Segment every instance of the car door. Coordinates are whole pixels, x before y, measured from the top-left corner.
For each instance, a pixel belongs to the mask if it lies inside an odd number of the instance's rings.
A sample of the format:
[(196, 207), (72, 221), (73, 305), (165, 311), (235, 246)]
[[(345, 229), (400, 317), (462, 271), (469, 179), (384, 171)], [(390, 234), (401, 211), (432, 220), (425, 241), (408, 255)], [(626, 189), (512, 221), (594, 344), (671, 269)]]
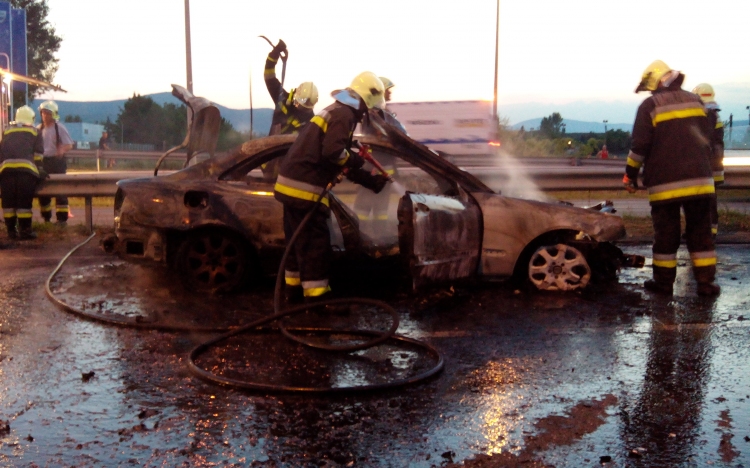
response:
[(400, 200), (398, 210), (398, 229), (400, 253), (408, 263), (414, 289), (428, 284), (449, 282), (455, 280), (473, 277), (477, 274), (481, 245), (481, 213), (478, 207), (470, 197), (453, 197), (407, 192)]

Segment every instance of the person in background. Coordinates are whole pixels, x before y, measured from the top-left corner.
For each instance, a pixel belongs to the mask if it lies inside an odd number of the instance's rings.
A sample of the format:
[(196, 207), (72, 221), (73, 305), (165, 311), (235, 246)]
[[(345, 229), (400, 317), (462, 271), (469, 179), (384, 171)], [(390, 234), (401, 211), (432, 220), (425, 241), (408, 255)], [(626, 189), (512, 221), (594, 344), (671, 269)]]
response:
[[(723, 123), (719, 117), (719, 113), (720, 109), (715, 100), (715, 94), (712, 86), (707, 83), (701, 83), (694, 88), (692, 92), (700, 96), (706, 108), (710, 124), (713, 129), (711, 141), (713, 151), (712, 164), (714, 184), (717, 186), (724, 184), (724, 168), (723, 164), (724, 154), (724, 128)], [(711, 203), (711, 227), (712, 233), (715, 237), (718, 232), (718, 205), (715, 193)]]
[(3, 133), (2, 140), (0, 144), (0, 191), (2, 195), (2, 205), (4, 220), (8, 237), (12, 239), (28, 240), (36, 238), (36, 233), (32, 231), (32, 205), (36, 187), (41, 178), (45, 176), (44, 171), (38, 168), (37, 163), (41, 164), (43, 145), (42, 139), (34, 125), (35, 113), (29, 106), (22, 106), (16, 112), (16, 118)]
[(606, 144), (605, 146), (604, 144), (598, 155), (599, 158), (602, 159), (608, 159), (608, 157), (609, 155)]
[[(42, 165), (47, 174), (65, 174), (67, 169), (65, 153), (73, 148), (73, 141), (64, 125), (58, 122), (59, 118), (58, 107), (54, 101), (45, 101), (39, 107), (42, 123), (38, 128), (43, 140), (44, 147)], [(61, 226), (66, 226), (69, 212), (68, 200), (67, 196), (55, 196), (55, 211), (57, 223)], [(45, 196), (39, 196), (41, 214), (45, 222), (51, 222), (52, 212), (51, 197)]]
[(639, 169), (644, 166), (643, 180), (648, 192), (654, 231), (653, 258), (653, 278), (643, 283), (646, 289), (655, 293), (671, 295), (676, 277), (677, 255), (681, 238), (681, 222), (680, 209), (684, 209), (686, 228), (686, 240), (692, 263), (698, 295), (713, 296), (720, 294), (720, 287), (714, 283), (716, 268), (716, 253), (711, 233), (710, 204), (715, 191), (711, 165), (712, 149), (710, 143), (712, 129), (703, 103), (697, 95), (681, 89), (685, 74), (668, 67), (663, 61), (656, 60), (647, 67), (635, 92), (649, 91), (653, 94), (639, 105), (633, 129), (633, 141), (627, 160), (626, 173), (623, 179), (624, 188), (631, 193), (636, 192)]
[[(388, 241), (388, 233), (390, 225), (388, 215), (388, 210), (390, 202), (390, 191), (387, 187), (382, 192), (375, 194), (363, 187), (358, 187), (353, 207), (362, 228), (366, 229), (376, 242), (379, 240)], [(387, 104), (391, 99), (391, 89), (396, 85), (389, 79), (380, 75), (380, 79), (384, 87), (384, 99), (380, 106), (376, 106), (376, 111), (383, 119), (387, 123), (406, 135), (406, 130), (394, 113), (387, 109)], [(376, 159), (391, 177), (396, 175), (396, 157), (386, 153), (378, 154)], [(378, 135), (379, 131), (369, 123), (368, 118), (362, 124), (362, 134)], [(372, 164), (366, 163), (363, 168), (374, 174), (378, 171)]]
[[(104, 152), (110, 150), (109, 144), (109, 140), (108, 131), (104, 130), (98, 144), (98, 153), (97, 158), (100, 159), (104, 156)], [(116, 161), (112, 157), (107, 160), (107, 168), (111, 168), (115, 166)]]

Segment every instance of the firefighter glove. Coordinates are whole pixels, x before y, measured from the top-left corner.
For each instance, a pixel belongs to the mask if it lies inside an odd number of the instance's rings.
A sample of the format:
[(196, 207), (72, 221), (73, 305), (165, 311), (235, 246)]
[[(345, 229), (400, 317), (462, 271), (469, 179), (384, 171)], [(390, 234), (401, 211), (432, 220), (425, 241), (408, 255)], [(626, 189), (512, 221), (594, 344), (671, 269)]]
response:
[(287, 50), (287, 47), (283, 40), (280, 39), (276, 46), (273, 49), (270, 54), (269, 54), (272, 58), (277, 59), (280, 57), (281, 53)]
[(38, 171), (40, 180), (48, 179), (50, 177), (46, 170), (41, 167), (38, 167)]
[(637, 183), (637, 179), (631, 179), (626, 175), (624, 175), (623, 179), (623, 183), (625, 190), (629, 193), (634, 193), (636, 192), (638, 187)]
[(348, 179), (378, 194), (384, 187), (388, 180), (384, 175), (372, 175), (368, 172), (360, 168), (349, 170), (346, 175)]
[(348, 150), (349, 157), (346, 163), (346, 167), (353, 169), (360, 169), (364, 165), (365, 161), (360, 155), (350, 150)]

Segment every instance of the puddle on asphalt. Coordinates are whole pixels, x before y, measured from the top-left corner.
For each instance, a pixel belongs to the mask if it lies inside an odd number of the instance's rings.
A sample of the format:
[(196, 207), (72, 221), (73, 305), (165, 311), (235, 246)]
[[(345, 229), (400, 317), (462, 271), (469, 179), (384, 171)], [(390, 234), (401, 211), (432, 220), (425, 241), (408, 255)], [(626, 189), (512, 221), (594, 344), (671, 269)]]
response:
[[(184, 354), (203, 337), (184, 334), (125, 333), (88, 322), (71, 322), (61, 341), (44, 343), (51, 362), (42, 375), (58, 387), (31, 389), (26, 394), (35, 404), (12, 422), (15, 431), (33, 432), (37, 439), (59, 443), (15, 459), (53, 461), (73, 458), (80, 464), (114, 463), (210, 465), (224, 460), (241, 465), (254, 461), (301, 466), (311, 463), (428, 467), (471, 459), (476, 456), (521, 457), (560, 466), (592, 466), (608, 455), (616, 467), (633, 461), (704, 466), (707, 461), (745, 462), (741, 428), (749, 428), (750, 357), (747, 350), (748, 299), (745, 282), (750, 278), (746, 258), (724, 247), (718, 274), (723, 293), (716, 301), (695, 297), (687, 253), (680, 251), (679, 277), (674, 298), (658, 298), (642, 290), (642, 283), (652, 275), (649, 267), (621, 270), (619, 281), (587, 294), (565, 296), (518, 293), (501, 285), (435, 293), (435, 297), (407, 297), (395, 301), (402, 319), (399, 333), (426, 339), (446, 354), (446, 372), (425, 384), (377, 394), (333, 398), (250, 395), (205, 384), (185, 372)], [(101, 255), (101, 262), (71, 263), (52, 285), (60, 297), (85, 310), (184, 324), (236, 324), (270, 312), (270, 291), (212, 298), (186, 292), (167, 275)], [(341, 386), (406, 378), (433, 363), (420, 349), (391, 344), (334, 358), (328, 352), (310, 350), (270, 333), (260, 331), (230, 339), (200, 358), (199, 364), (223, 376), (291, 386)], [(348, 316), (325, 317), (325, 326), (383, 329), (389, 325), (385, 315), (362, 307)], [(31, 445), (15, 433), (0, 450), (0, 459)], [(294, 326), (320, 325), (321, 317), (309, 313), (293, 321)], [(320, 340), (339, 343), (360, 339), (342, 332)], [(3, 407), (23, 408), (22, 397), (6, 398)], [(627, 247), (626, 252), (650, 256), (650, 246)], [(546, 440), (543, 435), (557, 432), (564, 441)], [(580, 430), (585, 413), (596, 419)], [(96, 374), (84, 384), (81, 374), (92, 371)]]

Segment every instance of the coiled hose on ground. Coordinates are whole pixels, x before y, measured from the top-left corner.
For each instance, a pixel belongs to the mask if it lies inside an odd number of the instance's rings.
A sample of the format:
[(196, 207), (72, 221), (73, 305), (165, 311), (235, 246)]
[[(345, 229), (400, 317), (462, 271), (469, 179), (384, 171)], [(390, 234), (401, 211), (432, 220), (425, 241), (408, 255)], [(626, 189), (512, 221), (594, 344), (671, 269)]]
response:
[[(225, 386), (268, 392), (291, 392), (322, 393), (368, 391), (398, 387), (419, 382), (438, 374), (444, 368), (444, 358), (435, 348), (426, 343), (395, 334), (400, 322), (397, 311), (387, 303), (374, 299), (354, 297), (328, 300), (311, 305), (307, 304), (281, 309), (281, 296), (283, 287), (284, 267), (292, 246), (314, 213), (333, 186), (331, 182), (300, 224), (287, 245), (278, 270), (274, 291), (273, 314), (243, 326), (235, 328), (197, 346), (189, 353), (188, 364), (190, 371), (196, 376), (206, 381)], [(340, 387), (290, 386), (235, 379), (213, 373), (199, 366), (195, 361), (214, 346), (234, 336), (267, 330), (272, 323), (276, 325), (277, 330), (289, 339), (311, 348), (334, 352), (352, 352), (367, 349), (387, 342), (410, 345), (421, 349), (435, 361), (434, 366), (413, 376), (380, 383)], [(328, 328), (290, 328), (285, 326), (282, 319), (319, 307), (344, 304), (352, 305), (356, 304), (378, 308), (388, 313), (392, 320), (390, 328), (384, 332), (368, 330), (347, 330)], [(74, 307), (57, 298), (51, 289), (51, 283), (69, 257), (77, 250), (89, 242), (96, 234), (92, 234), (89, 238), (72, 249), (60, 262), (47, 279), (46, 294), (55, 305), (63, 310), (85, 318), (119, 326), (144, 329), (158, 329), (169, 331), (214, 332), (227, 330), (212, 328), (161, 324), (134, 318), (121, 317), (85, 311)], [(369, 338), (365, 341), (346, 345), (331, 345), (318, 343), (303, 338), (294, 332), (319, 335), (348, 335)]]

